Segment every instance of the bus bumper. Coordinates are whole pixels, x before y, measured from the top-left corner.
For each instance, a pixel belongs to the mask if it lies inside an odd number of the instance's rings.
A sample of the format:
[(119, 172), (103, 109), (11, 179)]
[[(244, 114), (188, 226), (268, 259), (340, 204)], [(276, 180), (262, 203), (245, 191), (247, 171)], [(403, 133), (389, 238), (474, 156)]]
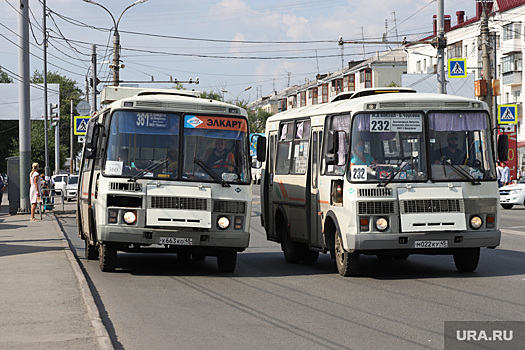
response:
[(452, 232), (410, 233), (404, 234), (400, 233), (392, 234), (346, 234), (347, 246), (347, 251), (359, 251), (363, 253), (368, 252), (375, 255), (374, 251), (393, 250), (410, 250), (412, 254), (437, 254), (441, 251), (446, 255), (450, 249), (461, 248), (490, 247), (495, 247), (500, 244), (501, 234), (501, 230), (493, 230), (489, 231), (474, 231)]
[[(97, 232), (99, 241), (127, 244), (151, 245), (153, 244), (207, 247), (226, 248), (236, 248), (241, 251), (248, 247), (250, 235), (249, 232), (240, 231), (204, 231), (182, 230), (151, 229), (145, 228), (135, 228), (112, 226), (97, 227)], [(166, 244), (167, 239), (175, 244)]]

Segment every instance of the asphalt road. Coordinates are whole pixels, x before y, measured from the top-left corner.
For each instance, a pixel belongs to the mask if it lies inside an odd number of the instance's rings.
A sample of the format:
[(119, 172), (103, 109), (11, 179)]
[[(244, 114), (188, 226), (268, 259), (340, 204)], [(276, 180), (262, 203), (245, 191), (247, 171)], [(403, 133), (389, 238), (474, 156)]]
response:
[(160, 255), (120, 253), (117, 273), (101, 273), (97, 262), (83, 259), (83, 243), (78, 237), (73, 216), (64, 216), (59, 219), (74, 246), (116, 348), (133, 349), (431, 349), (444, 349), (444, 321), (525, 321), (525, 207), (515, 207), (511, 210), (502, 210), (503, 237), (501, 246), (494, 250), (483, 249), (478, 269), (473, 273), (464, 274), (457, 272), (451, 256), (411, 256), (407, 261), (381, 261), (374, 257), (362, 257), (363, 276), (356, 278), (344, 278), (339, 275), (328, 255), (321, 255), (317, 263), (312, 265), (290, 265), (285, 262), (279, 245), (267, 241), (258, 216), (260, 208), (258, 198), (254, 198), (250, 248), (238, 256), (237, 268), (233, 274), (218, 274), (215, 258), (209, 257), (203, 262), (179, 263), (175, 255)]

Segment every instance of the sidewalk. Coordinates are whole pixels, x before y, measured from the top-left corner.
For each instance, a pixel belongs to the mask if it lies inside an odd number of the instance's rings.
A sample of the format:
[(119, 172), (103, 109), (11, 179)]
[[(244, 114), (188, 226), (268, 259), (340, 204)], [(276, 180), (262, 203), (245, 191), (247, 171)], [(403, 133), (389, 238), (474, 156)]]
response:
[[(0, 210), (0, 349), (112, 349), (110, 339), (102, 323), (85, 279), (52, 212), (44, 212), (42, 221), (30, 222), (30, 215), (9, 215), (6, 194)], [(69, 205), (65, 212), (74, 212), (74, 205)]]

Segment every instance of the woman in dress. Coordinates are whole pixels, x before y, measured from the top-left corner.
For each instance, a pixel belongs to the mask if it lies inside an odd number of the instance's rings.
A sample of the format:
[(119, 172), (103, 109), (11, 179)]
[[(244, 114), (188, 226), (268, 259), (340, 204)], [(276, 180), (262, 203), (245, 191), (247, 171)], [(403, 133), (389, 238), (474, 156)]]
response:
[(39, 172), (38, 174), (39, 167), (39, 163), (32, 163), (32, 170), (30, 176), (30, 190), (31, 212), (31, 217), (30, 221), (38, 221), (34, 216), (37, 204), (40, 198), (41, 180)]

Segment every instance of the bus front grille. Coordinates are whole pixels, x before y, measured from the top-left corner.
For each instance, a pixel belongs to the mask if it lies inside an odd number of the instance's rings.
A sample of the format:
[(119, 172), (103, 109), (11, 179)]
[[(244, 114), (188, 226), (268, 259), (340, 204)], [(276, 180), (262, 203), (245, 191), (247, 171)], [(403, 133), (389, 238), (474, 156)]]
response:
[(123, 183), (117, 182), (110, 182), (109, 187), (110, 190), (131, 191), (141, 191), (142, 187), (140, 183), (130, 182)]
[(431, 213), (460, 213), (464, 212), (464, 204), (462, 200), (458, 199), (427, 199), (423, 200), (409, 200), (401, 201), (401, 214)]
[(195, 198), (179, 197), (157, 196), (151, 196), (149, 203), (149, 208), (154, 209), (182, 209), (187, 210), (210, 211), (211, 209), (211, 200), (204, 198)]
[(358, 192), (358, 196), (361, 197), (392, 197), (392, 188), (384, 187), (380, 187), (382, 188), (359, 188)]
[(395, 214), (395, 208), (394, 201), (364, 201), (358, 203), (358, 207), (359, 215), (380, 215)]
[(213, 203), (213, 212), (229, 214), (245, 214), (246, 212), (246, 202), (235, 201), (219, 200), (215, 200)]

